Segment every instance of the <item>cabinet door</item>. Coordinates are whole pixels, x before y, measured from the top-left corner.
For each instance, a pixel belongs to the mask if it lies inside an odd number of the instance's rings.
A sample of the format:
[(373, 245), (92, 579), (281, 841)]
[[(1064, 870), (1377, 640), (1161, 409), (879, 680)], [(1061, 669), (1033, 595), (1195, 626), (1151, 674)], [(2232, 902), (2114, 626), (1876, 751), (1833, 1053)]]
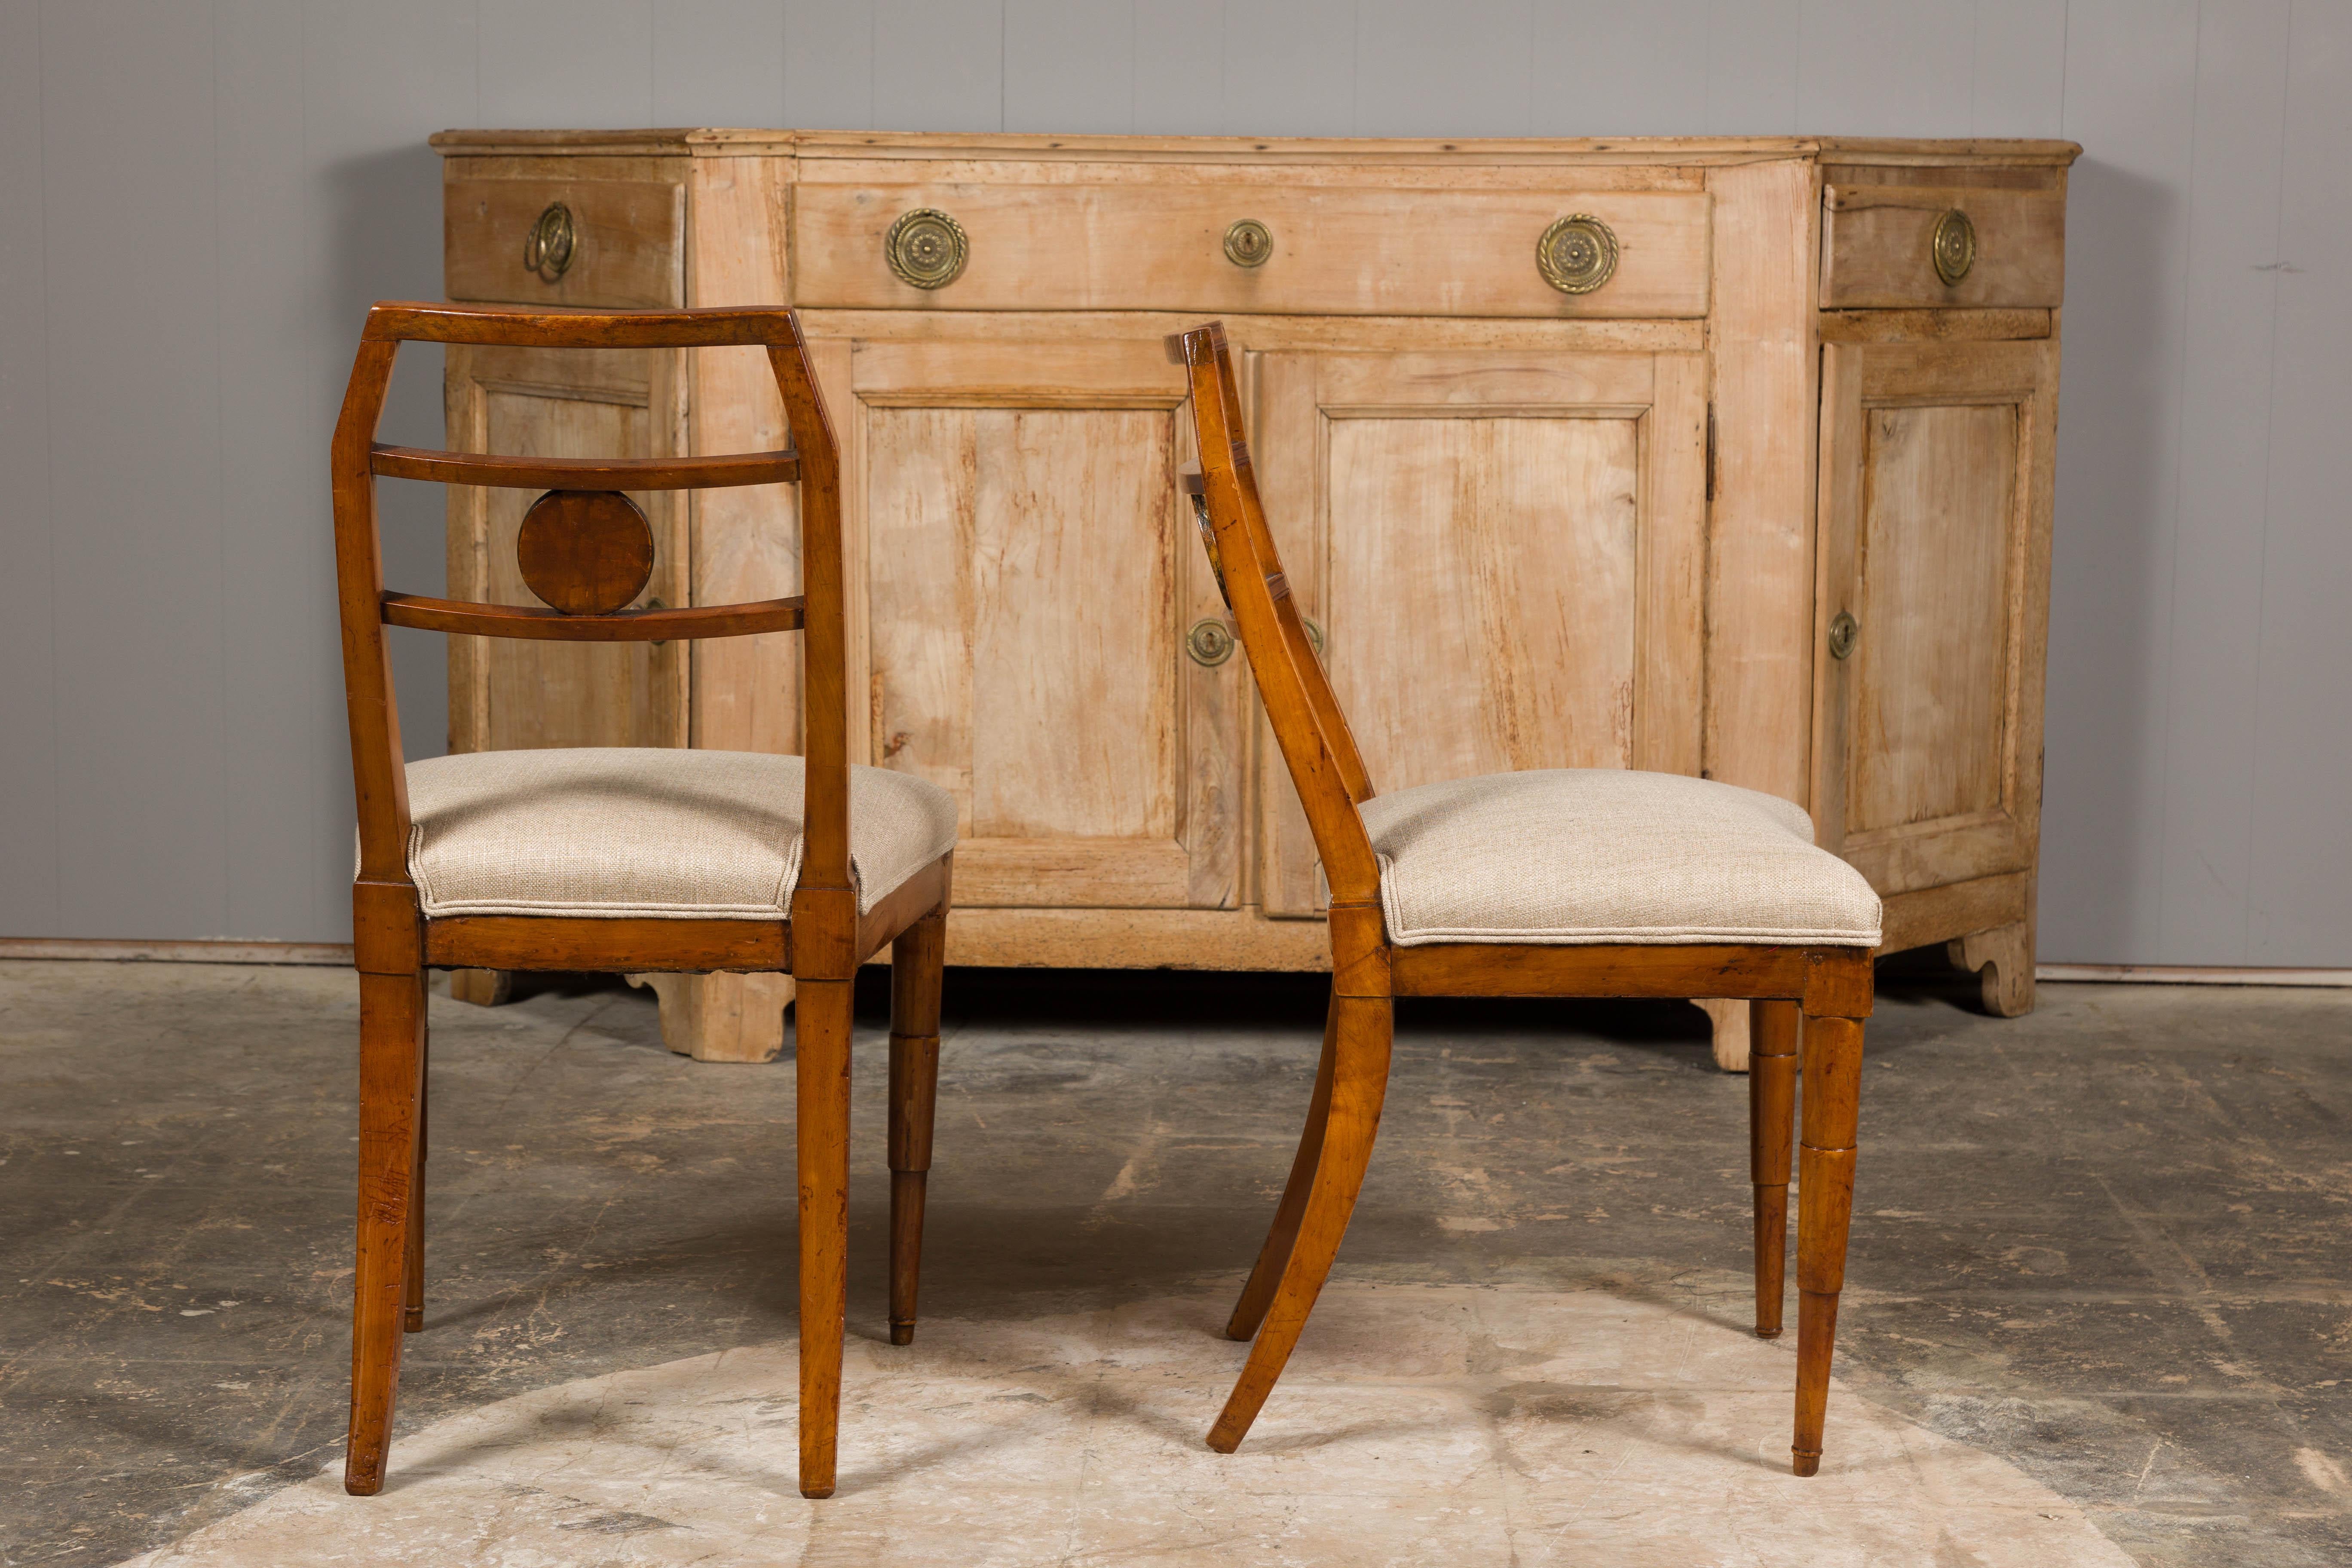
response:
[(1174, 481), (1179, 454), (1190, 452), (1183, 377), (1157, 338), (1031, 339), (1016, 322), (940, 342), (922, 318), (897, 325), (867, 319), (877, 335), (818, 342), (818, 364), (845, 440), (852, 557), (862, 564), (862, 645), (870, 721), (861, 740), (873, 763), (919, 773), (951, 791), (961, 809), (955, 900), (961, 907), (1230, 907), (1235, 903), (1244, 670), (1238, 660), (1207, 668), (1186, 656), (1186, 629), (1219, 608)]
[[(1706, 392), (1703, 355), (1686, 353), (1269, 353), (1251, 357), (1256, 419), (1253, 445), (1267, 513), (1304, 610), (1324, 635), (1324, 658), (1376, 787), (1385, 791), (1489, 772), (1561, 767), (1630, 767), (1696, 773), (1700, 763)], [(1269, 736), (1261, 741), (1261, 900), (1267, 914), (1313, 915), (1326, 901), (1302, 811)]]
[[(451, 637), (450, 643), (450, 746), (452, 751), (685, 744), (687, 658), (684, 645), (605, 644)], [(677, 353), (637, 351), (529, 350), (453, 346), (446, 350), (445, 389), (447, 438), (452, 448), (531, 457), (638, 457), (672, 455), (680, 450), (685, 422), (678, 398)], [(498, 604), (540, 606), (520, 576), (515, 546), (522, 517), (541, 491), (451, 486), (448, 494), (448, 578), (453, 597)], [(632, 492), (653, 525), (656, 547), (653, 576), (636, 603), (686, 604), (685, 508), (676, 492)]]
[(1976, 343), (1826, 346), (1822, 385), (1814, 807), (1818, 835), (1889, 895), (2031, 867), (2037, 832), (2057, 352), (2047, 341)]

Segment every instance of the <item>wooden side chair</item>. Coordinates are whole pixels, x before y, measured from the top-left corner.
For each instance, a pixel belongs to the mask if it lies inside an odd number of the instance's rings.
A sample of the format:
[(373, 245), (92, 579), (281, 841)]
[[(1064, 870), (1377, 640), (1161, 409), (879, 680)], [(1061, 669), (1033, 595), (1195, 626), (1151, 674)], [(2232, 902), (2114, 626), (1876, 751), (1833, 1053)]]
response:
[[(936, 1078), (940, 987), (957, 808), (947, 792), (908, 774), (850, 765), (838, 452), (792, 310), (757, 309), (609, 313), (383, 302), (370, 311), (332, 445), (336, 551), (360, 847), (353, 896), (355, 963), (361, 977), (361, 1146), (348, 1491), (373, 1495), (383, 1479), (404, 1331), (422, 1328), (427, 967), (625, 972), (785, 972), (796, 976), (801, 1491), (815, 1499), (833, 1492), (845, 1318), (852, 987), (859, 964), (892, 946), (890, 1313), (894, 1343), (911, 1340)], [(480, 636), (595, 641), (676, 639), (803, 630), (804, 757), (688, 750), (602, 748), (481, 752), (404, 763), (384, 626)], [(401, 342), (552, 348), (765, 348), (793, 433), (793, 450), (716, 457), (600, 460), (515, 458), (385, 447), (373, 439)], [(631, 610), (653, 567), (654, 535), (625, 491), (795, 482), (799, 485), (803, 595), (763, 603)], [(546, 490), (526, 515), (518, 544), (521, 574), (548, 609), (456, 602), (384, 591), (373, 488), (377, 476)]]
[(1755, 1205), (1757, 1333), (1781, 1332), (1788, 1187), (1801, 1015), (1804, 1086), (1798, 1253), (1799, 1333), (1793, 1470), (1816, 1474), (1851, 1211), (1863, 1022), (1873, 1005), (1872, 952), (1880, 937), (1881, 903), (1860, 874), (1814, 845), (1806, 812), (1775, 797), (1696, 778), (1618, 770), (1533, 771), (1454, 781), (1377, 795), (1291, 595), (1258, 498), (1224, 332), (1214, 323), (1170, 339), (1171, 356), (1188, 367), (1202, 473), (1188, 479), (1209, 553), (1308, 823), (1328, 885), (1333, 994), (1306, 1129), (1276, 1216), (1225, 1331), (1255, 1346), (1207, 1441), (1220, 1452), (1238, 1447), (1285, 1366), (1328, 1274), (1358, 1197), (1381, 1112), (1397, 995), (1748, 998), (1752, 1005), (1751, 1151)]

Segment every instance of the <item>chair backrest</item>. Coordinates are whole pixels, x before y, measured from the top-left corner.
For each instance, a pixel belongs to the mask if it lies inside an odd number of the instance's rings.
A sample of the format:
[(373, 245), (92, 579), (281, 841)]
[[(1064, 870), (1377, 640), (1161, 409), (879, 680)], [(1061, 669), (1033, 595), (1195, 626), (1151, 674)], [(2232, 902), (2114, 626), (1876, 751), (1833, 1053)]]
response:
[[(339, 593), (363, 882), (405, 882), (409, 822), (404, 764), (383, 628), (388, 625), (490, 637), (597, 641), (689, 639), (803, 629), (806, 793), (802, 889), (848, 889), (846, 651), (837, 446), (809, 364), (795, 312), (782, 308), (614, 312), (386, 301), (371, 308), (332, 443), (332, 472)], [(690, 458), (535, 458), (388, 447), (374, 440), (399, 343), (409, 342), (543, 348), (764, 347), (793, 437), (791, 451)], [(803, 594), (761, 603), (626, 611), (651, 572), (654, 537), (641, 511), (622, 491), (798, 482)], [(546, 490), (525, 517), (518, 550), (523, 579), (551, 609), (452, 601), (384, 591), (375, 500), (377, 476)]]
[(1248, 451), (1236, 381), (1221, 321), (1171, 337), (1170, 356), (1188, 368), (1202, 469), (1194, 500), (1211, 563), (1235, 624), (1276, 740), (1303, 804), (1335, 906), (1378, 904), (1379, 871), (1359, 807), (1375, 793), (1341, 708), (1297, 610), (1263, 511)]

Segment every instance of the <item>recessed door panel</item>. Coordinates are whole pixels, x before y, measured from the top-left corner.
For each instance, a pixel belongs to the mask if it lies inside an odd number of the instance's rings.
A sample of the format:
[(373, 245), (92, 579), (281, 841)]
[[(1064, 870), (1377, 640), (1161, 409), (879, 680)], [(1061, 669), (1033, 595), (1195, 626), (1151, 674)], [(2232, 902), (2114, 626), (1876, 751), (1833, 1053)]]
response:
[(2055, 360), (2047, 342), (1830, 346), (1824, 351), (1813, 800), (1818, 837), (1864, 872), (1883, 893), (1905, 892), (2031, 868), (2039, 826), (2040, 754), (2020, 737), (2039, 735), (2053, 435)]
[[(1253, 448), (1267, 513), (1304, 611), (1326, 634), (1324, 658), (1376, 788), (1385, 791), (1490, 772), (1591, 766), (1699, 770), (1706, 378), (1698, 355), (1463, 353), (1256, 355)], [(1325, 902), (1303, 814), (1270, 737), (1261, 737), (1260, 899), (1267, 914), (1315, 915)]]
[(2014, 405), (1881, 407), (1869, 413), (1859, 570), (1860, 622), (1870, 629), (1852, 650), (1858, 739), (1846, 813), (1849, 836), (2000, 809), (2002, 802), (2011, 613), (2011, 574), (2018, 412)]
[(1184, 657), (1184, 627), (1206, 611), (1204, 577), (1174, 485), (1182, 384), (1157, 345), (1115, 342), (1053, 356), (992, 341), (957, 345), (860, 342), (855, 360), (874, 763), (929, 777), (957, 795), (963, 836), (956, 872), (960, 906), (1218, 906), (1233, 902), (1239, 744), (1239, 668), (1204, 669)]
[(1639, 437), (1632, 418), (1336, 418), (1328, 433), (1333, 538), (1326, 594), (1333, 682), (1380, 788), (1394, 789), (1484, 773), (1557, 766), (1625, 767), (1632, 763)]

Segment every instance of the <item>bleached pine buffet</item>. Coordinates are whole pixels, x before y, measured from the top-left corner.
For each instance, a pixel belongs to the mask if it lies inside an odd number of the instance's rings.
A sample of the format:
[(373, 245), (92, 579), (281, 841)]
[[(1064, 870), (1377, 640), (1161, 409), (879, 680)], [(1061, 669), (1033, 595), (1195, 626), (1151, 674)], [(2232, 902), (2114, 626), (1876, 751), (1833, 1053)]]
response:
[[(452, 299), (614, 307), (790, 303), (802, 309), (845, 454), (855, 672), (869, 697), (856, 759), (918, 773), (953, 790), (963, 809), (950, 963), (1309, 969), (1325, 963), (1314, 855), (1174, 483), (1185, 385), (1162, 334), (1222, 316), (1242, 359), (1260, 475), (1295, 582), (1377, 783), (1390, 788), (1497, 769), (1617, 765), (1699, 773), (1790, 797), (1885, 897), (1888, 949), (1947, 942), (2003, 1014), (2031, 1006), (2045, 633), (2068, 142), (1770, 139), (1438, 142), (698, 131), (444, 132), (446, 289)], [(452, 748), (603, 744), (796, 749), (796, 644), (787, 637), (687, 646), (452, 642)], [(451, 348), (446, 375), (450, 446), (550, 456), (755, 450), (786, 444), (772, 380), (747, 350), (553, 353)], [(661, 551), (646, 598), (673, 605), (787, 595), (797, 579), (789, 489), (643, 495)], [(779, 1047), (788, 978), (663, 978), (670, 1043), (709, 1059), (761, 1059)], [(510, 563), (525, 494), (452, 490), (447, 548), (453, 594), (530, 604)], [(1717, 1055), (1744, 1061), (1745, 1007), (1719, 1010)]]

